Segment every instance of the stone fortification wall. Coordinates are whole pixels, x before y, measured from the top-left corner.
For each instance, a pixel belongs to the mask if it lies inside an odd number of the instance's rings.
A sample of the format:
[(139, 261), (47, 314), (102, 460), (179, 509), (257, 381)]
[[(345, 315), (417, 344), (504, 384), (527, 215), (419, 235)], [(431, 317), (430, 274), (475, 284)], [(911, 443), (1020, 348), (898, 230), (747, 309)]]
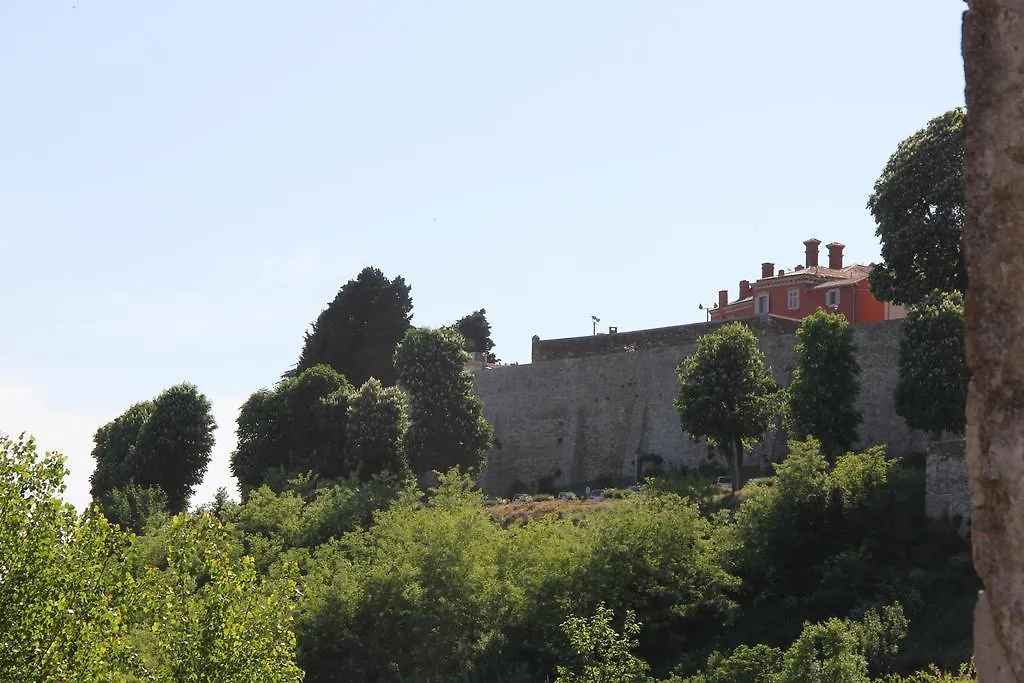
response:
[[(710, 460), (706, 443), (693, 441), (682, 432), (673, 403), (677, 393), (676, 366), (696, 348), (696, 339), (718, 324), (714, 323), (546, 342), (546, 357), (557, 356), (575, 348), (582, 354), (476, 373), (476, 388), (483, 401), (485, 415), (494, 427), (496, 440), (487, 472), (479, 483), (490, 492), (504, 496), (513, 488), (533, 488), (546, 478), (559, 487), (586, 485), (601, 477), (633, 477), (636, 455), (660, 457), (665, 468), (695, 467)], [(855, 327), (862, 370), (859, 407), (864, 416), (859, 447), (888, 442), (893, 453), (923, 449), (921, 436), (909, 430), (893, 410), (892, 392), (896, 381), (896, 359), (900, 320)], [(780, 384), (787, 385), (795, 364), (795, 326), (788, 320), (760, 319), (751, 324)], [(785, 434), (772, 432), (755, 450), (751, 462), (780, 457), (785, 453)], [(642, 336), (653, 342), (635, 351), (622, 350)], [(610, 339), (616, 339), (617, 351), (600, 349)]]
[(969, 529), (973, 508), (965, 452), (965, 443), (963, 439), (933, 443), (929, 446), (926, 463), (926, 490), (925, 507), (927, 516), (934, 519), (947, 519), (960, 522), (960, 533), (965, 533)]
[[(545, 340), (533, 337), (531, 354), (533, 363), (621, 353), (626, 347), (637, 351), (675, 347), (692, 348), (696, 343), (697, 338), (721, 326), (725, 322), (710, 322), (588, 336)], [(786, 332), (793, 333), (799, 325), (799, 321), (773, 316), (760, 316), (742, 321), (759, 336)]]

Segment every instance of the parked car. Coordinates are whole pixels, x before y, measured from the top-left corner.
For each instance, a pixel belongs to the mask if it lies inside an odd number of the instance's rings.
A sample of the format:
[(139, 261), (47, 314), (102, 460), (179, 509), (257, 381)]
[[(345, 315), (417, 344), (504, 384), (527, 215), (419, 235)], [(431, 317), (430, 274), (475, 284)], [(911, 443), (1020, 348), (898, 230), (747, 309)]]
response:
[(719, 476), (716, 481), (715, 484), (718, 489), (725, 491), (733, 491), (733, 482), (731, 477)]
[(593, 489), (590, 494), (590, 500), (600, 501), (605, 500), (604, 489)]
[(563, 491), (558, 493), (557, 499), (561, 501), (575, 501), (579, 499), (576, 494), (569, 491)]
[(639, 494), (641, 491), (641, 487), (636, 484), (628, 486), (628, 490), (633, 491), (633, 492)]
[(523, 493), (517, 494), (512, 498), (512, 503), (525, 503), (532, 502), (532, 497), (528, 494)]

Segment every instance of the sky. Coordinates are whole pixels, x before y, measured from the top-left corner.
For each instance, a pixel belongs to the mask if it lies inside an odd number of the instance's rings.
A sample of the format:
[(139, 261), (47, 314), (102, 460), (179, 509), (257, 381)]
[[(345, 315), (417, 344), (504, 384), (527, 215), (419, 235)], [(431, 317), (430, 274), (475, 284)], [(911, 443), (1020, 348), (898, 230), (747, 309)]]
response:
[(411, 284), (415, 325), (438, 326), (485, 307), (500, 359), (528, 363), (531, 339), (590, 335), (592, 314), (621, 331), (702, 321), (717, 292), (758, 276), (763, 260), (787, 269), (802, 262), (805, 238), (844, 242), (847, 263), (879, 261), (879, 244), (865, 203), (884, 164), (899, 142), (963, 99), (959, 0), (733, 2), (585, 0), (335, 2), (67, 0), (0, 3), (0, 246), (4, 332), (0, 336), (0, 432), (35, 434), (42, 449), (63, 452), (70, 470), (65, 497), (80, 508), (88, 504), (94, 430), (130, 406), (182, 381), (193, 382), (211, 399), (219, 429), (209, 470), (192, 503), (208, 502), (219, 485), (236, 491), (228, 466), (238, 408), (252, 392), (273, 384), (298, 358), (305, 330), (342, 285), (369, 264)]

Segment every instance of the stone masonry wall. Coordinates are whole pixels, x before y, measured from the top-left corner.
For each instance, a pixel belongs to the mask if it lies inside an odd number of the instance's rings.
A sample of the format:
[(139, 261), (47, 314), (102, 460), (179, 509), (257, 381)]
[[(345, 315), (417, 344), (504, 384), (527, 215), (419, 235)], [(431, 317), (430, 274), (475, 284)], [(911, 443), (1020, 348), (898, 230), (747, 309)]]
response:
[(927, 516), (934, 519), (960, 520), (960, 533), (966, 532), (970, 525), (973, 509), (965, 452), (965, 443), (962, 439), (934, 443), (929, 446), (926, 464), (926, 491), (925, 508)]
[[(662, 348), (695, 346), (698, 337), (708, 333), (725, 323), (721, 322), (709, 322), (606, 334), (546, 340), (541, 340), (535, 336), (532, 343), (531, 355), (533, 363), (619, 353), (628, 347), (638, 351)], [(795, 332), (799, 325), (799, 321), (773, 316), (760, 316), (742, 320), (760, 337), (765, 334)]]
[[(692, 440), (682, 432), (673, 403), (677, 393), (676, 366), (696, 348), (696, 338), (716, 325), (698, 324), (674, 337), (687, 342), (625, 351), (599, 351), (580, 357), (567, 357), (475, 373), (476, 388), (483, 401), (485, 415), (494, 427), (496, 442), (481, 486), (498, 496), (508, 494), (512, 486), (532, 488), (547, 477), (557, 487), (591, 484), (598, 476), (633, 477), (637, 454), (660, 456), (666, 468), (693, 467), (709, 461), (708, 445)], [(894, 453), (924, 449), (921, 435), (910, 430), (894, 412), (892, 394), (896, 379), (896, 357), (901, 320), (855, 326), (862, 373), (858, 406), (864, 416), (858, 448), (886, 442)], [(778, 320), (763, 321), (758, 332), (760, 344), (781, 384), (787, 385), (795, 364), (795, 337), (789, 324)], [(781, 457), (785, 453), (786, 436), (773, 432), (756, 448), (750, 462)], [(627, 338), (635, 332), (559, 341), (559, 349), (571, 348), (571, 340), (586, 345), (589, 339)]]

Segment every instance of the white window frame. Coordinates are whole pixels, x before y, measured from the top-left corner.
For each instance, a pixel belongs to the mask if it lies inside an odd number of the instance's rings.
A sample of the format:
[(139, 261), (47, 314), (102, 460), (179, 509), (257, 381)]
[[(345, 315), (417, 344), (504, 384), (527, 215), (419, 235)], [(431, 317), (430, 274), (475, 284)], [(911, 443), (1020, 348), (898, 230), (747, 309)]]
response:
[(789, 288), (787, 295), (788, 310), (793, 311), (798, 310), (800, 306), (799, 300), (800, 288)]
[(839, 288), (831, 289), (826, 291), (826, 307), (839, 307), (841, 300), (841, 293)]
[(770, 299), (769, 294), (758, 294), (755, 300), (756, 310), (756, 314), (761, 315), (768, 314), (770, 309)]

